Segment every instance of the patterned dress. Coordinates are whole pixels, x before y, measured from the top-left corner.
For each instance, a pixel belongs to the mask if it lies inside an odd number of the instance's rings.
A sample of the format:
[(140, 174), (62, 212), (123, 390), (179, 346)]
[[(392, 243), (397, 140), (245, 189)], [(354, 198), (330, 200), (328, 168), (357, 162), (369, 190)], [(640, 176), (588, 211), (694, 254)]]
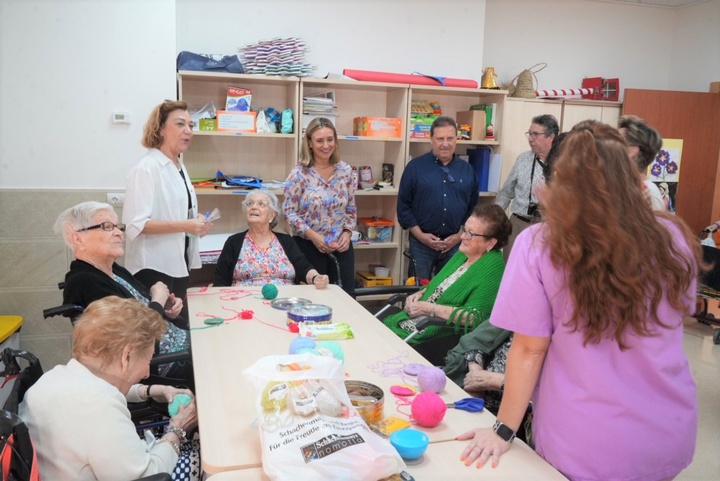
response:
[(265, 248), (260, 247), (247, 235), (241, 249), (233, 274), (233, 286), (243, 285), (248, 286), (260, 286), (270, 283), (278, 285), (294, 285), (295, 270), (277, 237), (273, 236), (269, 246)]

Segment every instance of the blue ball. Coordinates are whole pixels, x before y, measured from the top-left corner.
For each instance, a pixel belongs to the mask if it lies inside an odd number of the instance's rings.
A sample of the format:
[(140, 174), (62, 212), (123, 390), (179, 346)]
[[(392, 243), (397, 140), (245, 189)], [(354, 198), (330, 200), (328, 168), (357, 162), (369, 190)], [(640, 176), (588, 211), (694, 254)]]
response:
[(168, 412), (171, 417), (177, 416), (180, 405), (188, 405), (192, 400), (192, 396), (185, 394), (178, 394), (174, 396), (172, 402), (168, 406)]
[(298, 336), (291, 342), (289, 350), (289, 354), (297, 354), (299, 350), (304, 349), (313, 349), (317, 346), (314, 340), (308, 337), (302, 336)]

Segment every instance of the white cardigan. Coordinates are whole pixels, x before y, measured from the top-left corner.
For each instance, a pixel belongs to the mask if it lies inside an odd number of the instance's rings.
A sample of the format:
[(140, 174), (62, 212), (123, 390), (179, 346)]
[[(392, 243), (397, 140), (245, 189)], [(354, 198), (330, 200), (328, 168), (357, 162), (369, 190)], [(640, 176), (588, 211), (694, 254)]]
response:
[[(140, 270), (148, 268), (176, 278), (183, 278), (189, 275), (184, 259), (185, 233), (157, 234), (142, 234), (145, 224), (148, 220), (167, 221), (181, 221), (189, 219), (187, 195), (189, 189), (192, 206), (191, 218), (196, 218), (198, 210), (196, 194), (184, 165), (180, 163), (185, 179), (185, 183), (171, 160), (157, 149), (151, 149), (129, 173), (126, 182), (126, 194), (122, 219), (127, 226), (126, 237), (125, 266), (133, 275)], [(198, 238), (190, 236), (188, 252), (190, 268), (197, 269), (201, 267)]]

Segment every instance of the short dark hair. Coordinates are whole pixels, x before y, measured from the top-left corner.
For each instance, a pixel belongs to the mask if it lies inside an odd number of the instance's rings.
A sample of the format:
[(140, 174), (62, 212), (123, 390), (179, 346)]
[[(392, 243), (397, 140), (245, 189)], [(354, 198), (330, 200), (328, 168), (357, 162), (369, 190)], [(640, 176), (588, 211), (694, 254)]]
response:
[(433, 136), (436, 127), (440, 127), (451, 126), (457, 131), (457, 125), (456, 121), (452, 117), (446, 116), (438, 116), (433, 122), (431, 126), (430, 131), (431, 137)]
[(473, 211), (472, 215), (487, 223), (488, 229), (485, 234), (497, 240), (493, 250), (498, 250), (507, 245), (510, 236), (512, 232), (512, 225), (504, 209), (498, 205), (493, 203), (485, 204), (483, 203), (476, 206)]
[(636, 161), (640, 171), (644, 173), (647, 168), (653, 161), (662, 147), (662, 138), (657, 130), (647, 124), (645, 120), (639, 117), (632, 115), (621, 116), (619, 120), (618, 129), (625, 129), (623, 136), (628, 145), (638, 147), (639, 151)]
[(546, 136), (553, 134), (558, 136), (559, 130), (559, 125), (557, 119), (553, 115), (549, 114), (543, 114), (532, 118), (532, 123), (540, 125), (544, 127), (546, 132)]

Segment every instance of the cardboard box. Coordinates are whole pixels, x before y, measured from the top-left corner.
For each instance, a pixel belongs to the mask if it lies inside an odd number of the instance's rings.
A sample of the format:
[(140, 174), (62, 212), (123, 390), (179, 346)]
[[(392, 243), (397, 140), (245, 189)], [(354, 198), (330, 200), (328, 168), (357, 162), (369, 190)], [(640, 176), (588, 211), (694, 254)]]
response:
[(457, 112), (456, 119), (459, 129), (462, 124), (466, 124), (470, 126), (470, 140), (476, 141), (485, 139), (486, 121), (486, 112), (483, 110), (473, 110), (469, 111), (463, 111)]
[(384, 218), (374, 217), (360, 217), (357, 226), (363, 237), (365, 239), (371, 242), (390, 242), (392, 239), (394, 222)]
[(256, 132), (256, 112), (249, 112), (227, 111), (219, 110), (216, 113), (217, 127), (217, 131), (253, 132), (252, 133)]
[(400, 138), (402, 135), (402, 119), (398, 118), (368, 117), (357, 117), (353, 119), (353, 135), (360, 136)]
[(432, 125), (416, 124), (411, 125), (410, 137), (413, 138), (430, 139), (431, 137), (430, 130)]
[(356, 271), (356, 279), (365, 287), (384, 286), (388, 286), (392, 285), (392, 277), (379, 277), (368, 271)]

